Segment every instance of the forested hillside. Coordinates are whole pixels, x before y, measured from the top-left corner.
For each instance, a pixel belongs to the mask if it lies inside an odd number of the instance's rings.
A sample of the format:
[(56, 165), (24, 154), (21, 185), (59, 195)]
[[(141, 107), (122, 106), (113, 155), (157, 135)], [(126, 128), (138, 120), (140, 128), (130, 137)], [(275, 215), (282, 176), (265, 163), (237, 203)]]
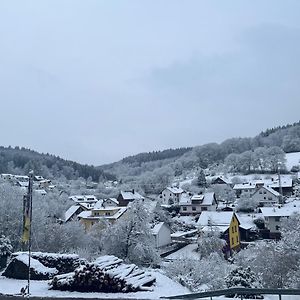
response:
[(35, 151), (29, 149), (16, 147), (15, 148), (9, 147), (0, 147), (0, 173), (23, 174), (27, 175), (30, 170), (34, 170), (36, 174), (43, 176), (46, 178), (57, 178), (64, 175), (68, 179), (76, 179), (81, 177), (86, 179), (90, 177), (95, 181), (97, 181), (101, 178), (110, 180), (114, 180), (115, 176), (104, 172), (100, 169), (93, 166), (84, 165), (71, 161), (60, 158), (60, 157), (48, 154), (41, 154)]
[(277, 166), (277, 162), (281, 161), (284, 168), (284, 153), (300, 151), (300, 122), (297, 123), (280, 126), (265, 130), (253, 138), (249, 137), (245, 138), (230, 138), (221, 143), (212, 143), (190, 148), (171, 149), (163, 151), (143, 153), (125, 158), (118, 162), (108, 165), (102, 166), (103, 170), (114, 174), (123, 182), (131, 183), (143, 189), (148, 192), (154, 192), (160, 189), (163, 184), (167, 184), (169, 180), (175, 176), (184, 176), (192, 170), (196, 171), (200, 168), (204, 169), (209, 167), (211, 170), (223, 168), (222, 170), (246, 173), (257, 172), (274, 172)]

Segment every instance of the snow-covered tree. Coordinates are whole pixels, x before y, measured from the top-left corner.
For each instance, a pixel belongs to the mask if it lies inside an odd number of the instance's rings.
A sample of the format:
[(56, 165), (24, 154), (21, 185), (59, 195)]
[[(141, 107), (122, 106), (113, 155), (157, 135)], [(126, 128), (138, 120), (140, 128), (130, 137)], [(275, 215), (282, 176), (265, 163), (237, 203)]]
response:
[(198, 171), (197, 180), (197, 185), (200, 187), (206, 187), (207, 183), (204, 171), (202, 170), (204, 169), (200, 169), (199, 173)]
[(154, 238), (149, 227), (150, 219), (149, 213), (145, 208), (143, 204), (139, 202), (133, 202), (128, 209), (124, 216), (113, 225), (104, 231), (102, 237), (102, 248), (104, 253), (107, 254), (114, 255), (126, 261), (141, 265), (155, 264), (159, 262), (159, 256), (155, 248)]
[(13, 250), (13, 247), (12, 247), (10, 239), (6, 237), (3, 234), (0, 238), (0, 257), (3, 256), (7, 256), (11, 254)]
[(260, 288), (261, 284), (259, 279), (256, 274), (252, 271), (251, 271), (250, 267), (245, 268), (243, 267), (237, 267), (236, 269), (232, 270), (228, 276), (226, 276), (225, 281), (227, 287), (230, 288), (234, 287), (253, 288)]
[(242, 193), (240, 197), (237, 201), (237, 203), (236, 207), (237, 211), (246, 212), (253, 212), (258, 206), (258, 202), (254, 200), (250, 197), (244, 193)]
[(183, 259), (177, 260), (166, 265), (164, 270), (169, 277), (177, 281), (183, 285), (192, 290), (190, 291), (197, 292), (207, 290), (211, 290), (222, 289), (226, 287), (224, 278), (228, 275), (232, 267), (226, 260), (216, 253), (212, 253), (211, 255), (207, 257), (200, 260), (187, 259)]
[(219, 233), (214, 231), (210, 231), (202, 235), (198, 238), (198, 245), (197, 250), (201, 257), (201, 258), (206, 257), (213, 253), (217, 254), (222, 255), (222, 250), (226, 243), (223, 239), (220, 239), (219, 234)]

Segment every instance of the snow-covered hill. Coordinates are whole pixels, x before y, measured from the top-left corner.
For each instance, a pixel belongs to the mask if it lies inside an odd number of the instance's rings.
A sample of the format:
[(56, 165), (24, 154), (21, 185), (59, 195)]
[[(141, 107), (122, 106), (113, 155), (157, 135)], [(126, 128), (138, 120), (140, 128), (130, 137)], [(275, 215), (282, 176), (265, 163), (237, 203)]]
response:
[(286, 156), (286, 161), (287, 159), (286, 163), (287, 169), (290, 171), (293, 166), (300, 165), (300, 152), (295, 152), (293, 153), (287, 153)]

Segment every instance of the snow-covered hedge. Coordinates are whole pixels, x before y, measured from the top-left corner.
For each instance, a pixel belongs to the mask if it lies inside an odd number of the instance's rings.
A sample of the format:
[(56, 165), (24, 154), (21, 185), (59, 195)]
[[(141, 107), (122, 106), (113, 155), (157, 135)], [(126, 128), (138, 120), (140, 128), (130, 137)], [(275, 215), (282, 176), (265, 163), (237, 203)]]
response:
[[(28, 269), (29, 259), (28, 254), (24, 253), (20, 254), (12, 257), (6, 269), (2, 275), (9, 278), (20, 279), (28, 279)], [(51, 278), (55, 275), (58, 274), (58, 270), (55, 268), (49, 268), (45, 266), (37, 260), (31, 257), (30, 264), (30, 272), (32, 280), (46, 280)]]
[(50, 289), (51, 289), (86, 292), (134, 292), (139, 291), (152, 290), (151, 287), (155, 281), (155, 277), (148, 273), (143, 271), (133, 264), (124, 264), (122, 260), (114, 256), (103, 256), (94, 261), (78, 268), (73, 272), (68, 274), (55, 276), (50, 284)]
[[(51, 268), (55, 268), (57, 269), (59, 274), (63, 274), (67, 273), (72, 272), (81, 265), (86, 263), (87, 262), (83, 259), (79, 258), (79, 256), (75, 254), (62, 254), (52, 253), (36, 252), (32, 252), (31, 257), (37, 260), (41, 263), (46, 267)], [(17, 252), (11, 255), (14, 257), (17, 256), (21, 254), (24, 254), (24, 252)]]

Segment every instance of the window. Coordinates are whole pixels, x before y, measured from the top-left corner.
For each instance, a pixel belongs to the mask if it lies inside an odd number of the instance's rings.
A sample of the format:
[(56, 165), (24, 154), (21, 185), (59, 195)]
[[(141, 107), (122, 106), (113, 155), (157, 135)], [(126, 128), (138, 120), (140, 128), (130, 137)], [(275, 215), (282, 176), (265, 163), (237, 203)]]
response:
[(259, 194), (262, 194), (262, 191), (260, 189)]
[(237, 226), (235, 226), (235, 232), (237, 232)]
[(236, 242), (239, 243), (239, 239), (237, 235), (236, 240)]
[(234, 244), (234, 238), (232, 236), (232, 244)]
[(275, 225), (277, 226), (275, 227), (277, 231), (280, 230), (280, 226), (279, 225)]
[(187, 207), (184, 207), (183, 205), (182, 209), (183, 211), (187, 211)]
[(272, 200), (272, 197), (270, 196), (269, 195), (268, 200)]
[(203, 211), (207, 211), (207, 207), (202, 207), (201, 211), (202, 210)]
[(266, 200), (266, 197), (264, 197), (264, 200)]
[(194, 205), (192, 208), (192, 211), (196, 211), (196, 207)]
[(105, 214), (106, 216), (110, 216), (110, 212), (106, 212)]
[(264, 194), (266, 194), (266, 191), (264, 191)]
[(233, 226), (232, 229), (232, 233), (234, 233), (235, 228)]
[(280, 217), (275, 217), (275, 222), (280, 222)]

